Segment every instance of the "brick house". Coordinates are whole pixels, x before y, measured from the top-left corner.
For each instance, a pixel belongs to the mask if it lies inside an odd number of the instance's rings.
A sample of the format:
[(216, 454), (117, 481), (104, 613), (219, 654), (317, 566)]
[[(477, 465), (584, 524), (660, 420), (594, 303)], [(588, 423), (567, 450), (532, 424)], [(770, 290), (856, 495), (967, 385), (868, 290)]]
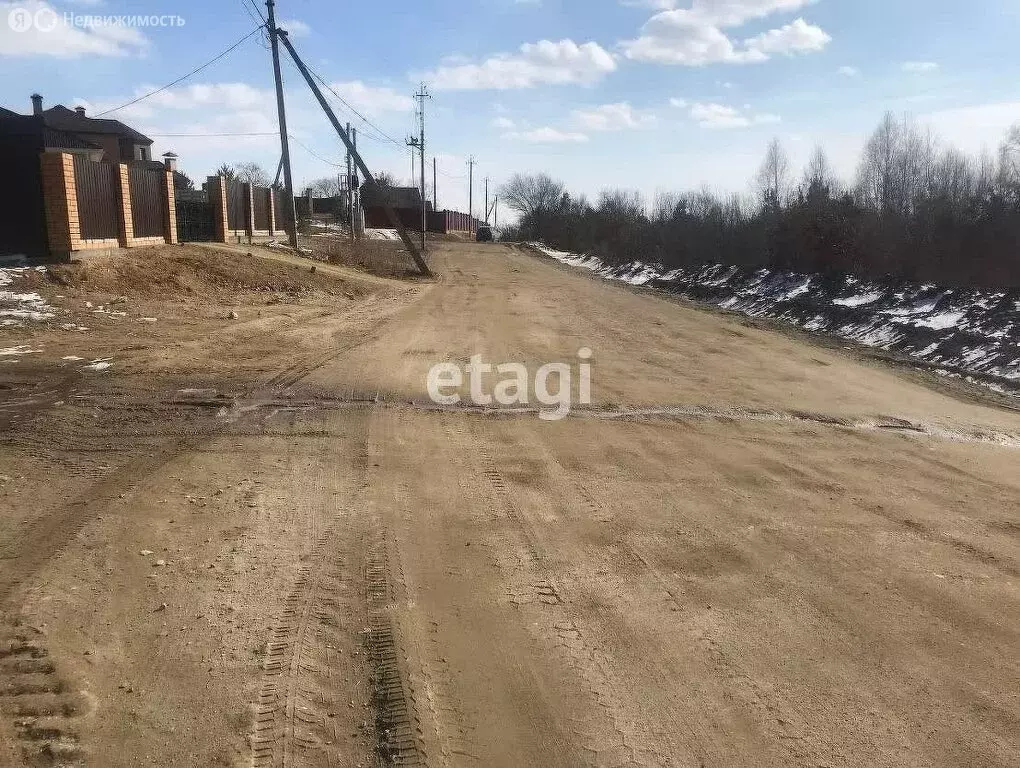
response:
[(117, 120), (89, 118), (82, 108), (72, 110), (60, 105), (44, 110), (42, 96), (32, 95), (32, 113), (27, 115), (0, 108), (0, 165), (5, 171), (5, 181), (17, 194), (8, 195), (0, 209), (0, 260), (9, 257), (41, 258), (69, 250), (64, 243), (54, 244), (48, 236), (48, 223), (44, 210), (44, 191), (40, 162), (51, 156), (55, 161), (60, 154), (98, 165), (109, 166), (150, 160), (153, 140)]
[(35, 142), (42, 150), (78, 153), (88, 153), (91, 160), (105, 160), (113, 162), (130, 162), (138, 160), (152, 160), (151, 153), (152, 139), (117, 120), (88, 117), (83, 106), (72, 110), (60, 104), (44, 111), (42, 95), (34, 94), (32, 98), (32, 115), (21, 115), (10, 110), (0, 108), (0, 125), (16, 128), (19, 134), (34, 135)]

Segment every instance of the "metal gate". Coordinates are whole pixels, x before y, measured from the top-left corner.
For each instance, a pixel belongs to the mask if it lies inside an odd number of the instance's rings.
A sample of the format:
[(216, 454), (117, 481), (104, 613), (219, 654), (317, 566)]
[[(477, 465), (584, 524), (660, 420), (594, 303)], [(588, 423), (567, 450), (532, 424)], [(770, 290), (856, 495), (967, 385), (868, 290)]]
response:
[(75, 178), (81, 237), (86, 240), (98, 239), (117, 239), (119, 227), (116, 203), (119, 192), (114, 175), (120, 171), (114, 164), (107, 162), (93, 162), (83, 155), (74, 155)]
[(133, 224), (133, 233), (135, 237), (159, 237), (164, 235), (165, 219), (166, 176), (163, 166), (157, 164), (157, 169), (146, 163), (129, 165), (130, 202)]
[(216, 235), (214, 218), (213, 205), (206, 201), (177, 199), (176, 208), (178, 235), (179, 242), (207, 242), (215, 240)]

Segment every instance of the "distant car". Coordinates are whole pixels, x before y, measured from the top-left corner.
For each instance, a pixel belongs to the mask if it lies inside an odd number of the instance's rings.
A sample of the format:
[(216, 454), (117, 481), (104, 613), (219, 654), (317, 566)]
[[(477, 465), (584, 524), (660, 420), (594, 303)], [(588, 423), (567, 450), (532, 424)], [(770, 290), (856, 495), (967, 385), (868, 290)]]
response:
[(476, 242), (494, 242), (494, 236), (491, 227), (482, 225), (477, 229), (476, 238)]

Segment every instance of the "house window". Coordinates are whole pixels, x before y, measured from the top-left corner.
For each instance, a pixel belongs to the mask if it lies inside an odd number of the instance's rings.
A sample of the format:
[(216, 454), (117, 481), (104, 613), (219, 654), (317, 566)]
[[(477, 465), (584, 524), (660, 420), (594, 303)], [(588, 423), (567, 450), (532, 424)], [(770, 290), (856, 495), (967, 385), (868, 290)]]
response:
[(144, 161), (150, 160), (150, 152), (149, 148), (141, 145), (136, 145), (136, 159)]

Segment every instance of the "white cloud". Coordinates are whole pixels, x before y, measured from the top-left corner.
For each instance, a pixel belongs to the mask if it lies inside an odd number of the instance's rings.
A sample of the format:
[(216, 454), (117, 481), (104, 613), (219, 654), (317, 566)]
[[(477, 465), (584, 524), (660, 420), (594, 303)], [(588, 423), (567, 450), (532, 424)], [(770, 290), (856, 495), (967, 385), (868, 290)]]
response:
[[(269, 89), (259, 89), (245, 83), (204, 83), (194, 84), (156, 93), (136, 106), (151, 110), (158, 107), (182, 111), (206, 107), (218, 107), (237, 110), (259, 108), (269, 99), (275, 99), (275, 92)], [(141, 96), (154, 90), (157, 86), (143, 85), (135, 89), (135, 96)]]
[(937, 63), (929, 61), (910, 61), (902, 63), (902, 70), (909, 73), (930, 73), (939, 69), (939, 65)]
[(398, 112), (409, 111), (414, 108), (414, 100), (408, 95), (388, 87), (380, 87), (367, 85), (359, 80), (352, 81), (331, 83), (331, 87), (357, 109), (370, 115), (376, 115), (388, 112)]
[(737, 26), (754, 19), (762, 18), (777, 13), (793, 12), (817, 1), (815, 0), (694, 0), (691, 11), (708, 21), (722, 27)]
[(777, 115), (766, 113), (752, 114), (747, 108), (743, 110), (715, 103), (696, 103), (691, 106), (690, 115), (701, 127), (713, 129), (723, 129), (744, 128), (756, 125), (772, 124), (781, 122), (781, 118)]
[[(239, 82), (199, 83), (181, 86), (154, 94), (137, 104), (117, 112), (113, 117), (124, 120), (149, 120), (160, 110), (183, 112), (200, 109), (241, 110), (259, 110), (275, 113), (275, 92), (271, 89), (263, 89)], [(376, 87), (367, 85), (361, 81), (331, 82), (331, 87), (358, 110), (366, 114), (377, 115), (388, 112), (410, 111), (414, 106), (412, 98), (387, 87)], [(93, 113), (98, 113), (131, 99), (123, 98), (115, 103), (90, 105), (82, 100), (78, 100)], [(134, 90), (133, 97), (142, 96), (156, 89), (156, 85), (144, 84)]]
[(437, 90), (510, 89), (528, 88), (544, 84), (592, 84), (618, 68), (613, 56), (595, 42), (579, 44), (566, 39), (558, 42), (545, 40), (522, 45), (516, 54), (495, 54), (480, 63), (443, 64), (433, 71), (425, 74), (423, 79)]
[(308, 36), (312, 31), (310, 26), (305, 22), (295, 19), (278, 22), (278, 26), (287, 31), (291, 36), (296, 38)]
[(669, 99), (670, 106), (681, 109), (686, 108), (689, 104), (687, 100), (680, 98), (673, 97)]
[(744, 41), (745, 46), (749, 52), (757, 52), (767, 56), (774, 54), (792, 55), (796, 53), (814, 52), (821, 50), (833, 39), (819, 27), (807, 23), (800, 17), (793, 22), (780, 28), (770, 30), (762, 34)]
[(501, 116), (496, 118), (492, 121), (492, 125), (496, 128), (503, 130), (512, 130), (516, 128), (516, 124), (512, 119)]
[(647, 8), (657, 10), (668, 10), (676, 7), (677, 0), (621, 0), (621, 4), (625, 6), (632, 7)]
[(625, 102), (607, 104), (587, 109), (575, 110), (573, 114), (576, 121), (582, 128), (594, 131), (613, 131), (644, 128), (655, 124), (657, 118), (652, 114), (634, 110), (629, 103)]
[(820, 28), (799, 18), (791, 23), (745, 40), (738, 46), (724, 30), (774, 13), (792, 11), (807, 5), (813, 0), (694, 0), (692, 8), (667, 10), (652, 16), (644, 25), (638, 38), (624, 41), (619, 45), (626, 56), (631, 59), (676, 65), (699, 66), (714, 63), (751, 63), (767, 61), (772, 55), (819, 51), (831, 41), (831, 37)]
[[(818, 0), (694, 0), (690, 10), (721, 26), (736, 26), (746, 21), (779, 12), (795, 11)], [(677, 7), (679, 0), (622, 0), (622, 4), (627, 6), (648, 8), (656, 10), (671, 10)]]
[(857, 77), (860, 75), (860, 71), (856, 68), (851, 66), (842, 66), (836, 71), (841, 75), (848, 77)]
[(931, 124), (937, 134), (947, 142), (969, 153), (977, 153), (986, 148), (994, 151), (998, 147), (1020, 115), (1020, 101), (979, 104), (950, 109), (919, 115), (921, 122)]
[(677, 65), (698, 66), (716, 62), (729, 62), (734, 63), (748, 60), (736, 50), (732, 40), (718, 27), (706, 22), (687, 10), (674, 10), (660, 13), (653, 17), (642, 27), (641, 34), (637, 39), (622, 42), (621, 46), (625, 56), (635, 60)]
[[(79, 28), (67, 24), (61, 11), (55, 10), (52, 5), (41, 0), (26, 0), (22, 2), (0, 2), (0, 56), (14, 57), (47, 56), (57, 58), (77, 58), (83, 56), (125, 56), (138, 55), (146, 51), (151, 42), (136, 28), (111, 25), (101, 25)], [(19, 31), (14, 27), (15, 15), (21, 11), (30, 15), (21, 17), (32, 21), (25, 30)], [(39, 27), (40, 22), (45, 29)]]
[(574, 132), (566, 132), (550, 127), (544, 127), (527, 131), (515, 131), (504, 133), (503, 138), (509, 140), (522, 141), (532, 143), (579, 143), (588, 141), (588, 137), (584, 133)]

